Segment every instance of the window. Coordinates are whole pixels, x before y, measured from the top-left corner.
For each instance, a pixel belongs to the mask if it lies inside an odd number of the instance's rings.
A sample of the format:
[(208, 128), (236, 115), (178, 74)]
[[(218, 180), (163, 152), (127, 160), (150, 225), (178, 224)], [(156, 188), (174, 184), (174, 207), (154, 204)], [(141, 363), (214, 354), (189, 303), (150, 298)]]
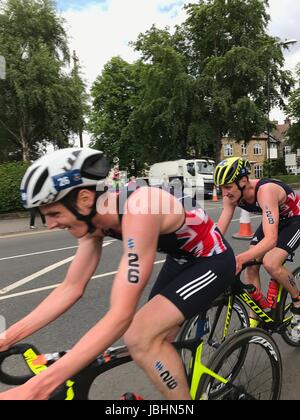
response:
[(247, 148), (246, 144), (242, 144), (241, 147), (241, 152), (242, 156), (246, 156), (247, 154)]
[(226, 157), (233, 156), (233, 146), (231, 144), (227, 144), (225, 145), (224, 146), (224, 156)]
[(291, 146), (285, 146), (284, 149), (284, 154), (290, 154), (291, 152)]
[(255, 165), (254, 166), (254, 174), (255, 178), (258, 178), (259, 179), (263, 177), (263, 165), (261, 164), (257, 164)]
[(254, 145), (253, 150), (254, 155), (262, 155), (262, 148), (261, 144), (258, 143)]
[(209, 162), (210, 161), (204, 162), (197, 161), (196, 163), (197, 173), (200, 174), (213, 174), (214, 172), (214, 167), (213, 163)]
[(193, 162), (189, 162), (188, 164), (187, 162), (187, 170), (190, 175), (195, 176), (195, 164)]

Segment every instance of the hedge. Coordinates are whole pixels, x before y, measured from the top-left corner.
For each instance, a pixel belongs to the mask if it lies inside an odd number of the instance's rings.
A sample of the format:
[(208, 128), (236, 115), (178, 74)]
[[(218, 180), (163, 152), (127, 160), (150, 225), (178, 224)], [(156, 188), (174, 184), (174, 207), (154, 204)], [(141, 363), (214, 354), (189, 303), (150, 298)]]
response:
[(0, 164), (0, 213), (23, 210), (22, 204), (20, 200), (20, 184), (23, 176), (29, 164), (24, 162), (15, 162), (11, 163)]
[(273, 178), (281, 180), (286, 183), (288, 184), (299, 183), (300, 183), (300, 175), (275, 175)]

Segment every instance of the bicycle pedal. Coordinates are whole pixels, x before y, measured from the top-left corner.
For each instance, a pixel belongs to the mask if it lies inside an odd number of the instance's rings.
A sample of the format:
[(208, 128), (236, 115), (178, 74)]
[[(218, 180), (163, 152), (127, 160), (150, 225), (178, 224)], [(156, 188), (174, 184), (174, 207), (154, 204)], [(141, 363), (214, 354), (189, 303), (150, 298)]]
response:
[(143, 398), (138, 394), (130, 392), (127, 392), (123, 394), (120, 398), (120, 400), (143, 400)]

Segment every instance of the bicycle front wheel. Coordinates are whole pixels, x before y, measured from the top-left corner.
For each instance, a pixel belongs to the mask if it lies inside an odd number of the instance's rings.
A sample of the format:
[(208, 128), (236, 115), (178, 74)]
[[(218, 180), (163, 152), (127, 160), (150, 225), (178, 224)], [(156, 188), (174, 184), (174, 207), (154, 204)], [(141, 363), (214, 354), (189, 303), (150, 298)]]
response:
[[(282, 380), (282, 363), (280, 353), (277, 345), (269, 334), (260, 329), (248, 328), (238, 332), (223, 343), (221, 347), (217, 350), (207, 367), (216, 374), (228, 380), (228, 384), (223, 384), (218, 380), (207, 374), (203, 375), (200, 381), (197, 392), (197, 399), (242, 400), (276, 400), (280, 399)], [(232, 366), (239, 366), (239, 371), (234, 373), (230, 379), (228, 372), (232, 371)], [(242, 355), (241, 363), (237, 363), (237, 359)]]
[[(289, 293), (283, 288), (279, 311), (280, 311), (279, 315), (282, 320), (286, 320), (287, 324), (286, 328), (281, 333), (283, 340), (289, 345), (295, 347), (300, 347), (300, 340), (296, 338), (296, 339), (292, 337), (291, 326), (287, 319), (291, 319), (293, 315), (291, 311), (292, 303), (291, 297)], [(293, 271), (293, 275), (295, 283), (296, 283), (296, 287), (300, 290), (300, 266)]]
[[(225, 295), (224, 297), (216, 300), (206, 312), (205, 319), (205, 326), (199, 329), (199, 323), (203, 322), (200, 315), (195, 316), (184, 323), (178, 336), (178, 341), (184, 341), (198, 337), (202, 337), (204, 343), (203, 352), (203, 364), (210, 360), (213, 354), (220, 346), (225, 339), (229, 337), (237, 331), (249, 327), (249, 320), (246, 308), (236, 296), (233, 302), (231, 315), (228, 319), (228, 311), (229, 297)], [(188, 373), (190, 365), (191, 352), (186, 349), (180, 349), (180, 355)]]

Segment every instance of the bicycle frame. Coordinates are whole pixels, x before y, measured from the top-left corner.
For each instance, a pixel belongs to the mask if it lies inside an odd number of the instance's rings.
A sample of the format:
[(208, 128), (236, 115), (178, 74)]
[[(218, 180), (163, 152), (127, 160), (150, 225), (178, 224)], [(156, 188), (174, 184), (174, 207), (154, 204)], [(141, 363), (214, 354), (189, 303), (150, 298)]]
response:
[[(131, 357), (126, 346), (119, 346), (117, 347), (111, 347), (88, 366), (72, 378), (65, 382), (53, 395), (49, 400), (88, 400), (89, 391), (95, 378), (105, 372), (128, 362), (132, 361)], [(56, 361), (58, 357), (62, 357), (66, 352), (53, 353), (52, 355), (47, 355), (47, 361), (45, 364), (37, 363), (40, 359), (40, 353), (34, 346), (27, 344), (19, 344), (6, 352), (0, 353), (0, 381), (8, 385), (21, 385), (34, 376), (40, 373)], [(190, 387), (191, 399), (195, 399), (199, 383), (203, 374), (209, 375), (223, 384), (227, 384), (228, 380), (216, 374), (202, 363), (203, 340), (196, 337), (195, 339), (172, 343), (178, 351), (184, 348), (192, 351), (191, 363), (192, 367), (187, 379)], [(23, 376), (12, 376), (2, 371), (2, 365), (5, 359), (13, 355), (21, 354), (31, 374)]]
[[(267, 311), (260, 307), (258, 303), (254, 301), (247, 291), (249, 285), (241, 283), (240, 274), (236, 278), (236, 283), (230, 292), (226, 295), (227, 299), (227, 310), (223, 333), (223, 341), (226, 337), (231, 318), (233, 305), (234, 305), (234, 299), (238, 299), (251, 309), (255, 313), (262, 323), (262, 325), (272, 332), (280, 332), (281, 329), (285, 329), (290, 323), (293, 315), (284, 318), (284, 313), (281, 313), (281, 309), (284, 289), (280, 283), (279, 286), (275, 309), (274, 307)], [(215, 326), (218, 322), (222, 308), (221, 304), (217, 310), (217, 315), (215, 318), (213, 326), (210, 333), (210, 337), (213, 335)], [(284, 308), (284, 312), (289, 309), (291, 303)], [(246, 266), (255, 265), (250, 263)]]
[(282, 297), (283, 286), (280, 285), (277, 299), (277, 303), (276, 308), (271, 308), (270, 312), (266, 313), (265, 310), (260, 307), (251, 297), (245, 290), (237, 295), (256, 315), (257, 315), (263, 323), (271, 327), (287, 326), (291, 322), (292, 316), (287, 317), (286, 319), (282, 319), (279, 312), (279, 307)]
[[(219, 381), (221, 383), (225, 385), (230, 381), (220, 376), (211, 370), (206, 367), (202, 362), (203, 341), (201, 339), (201, 343), (197, 347), (196, 351), (195, 356), (191, 358), (192, 369), (191, 367), (192, 374), (188, 377), (190, 389), (190, 393), (192, 400), (195, 400), (198, 387), (201, 379), (203, 375), (208, 375)], [(179, 342), (179, 348), (177, 349), (188, 348), (186, 344), (181, 346)], [(175, 347), (177, 347), (177, 343), (175, 343)], [(191, 340), (192, 342), (197, 340)]]

